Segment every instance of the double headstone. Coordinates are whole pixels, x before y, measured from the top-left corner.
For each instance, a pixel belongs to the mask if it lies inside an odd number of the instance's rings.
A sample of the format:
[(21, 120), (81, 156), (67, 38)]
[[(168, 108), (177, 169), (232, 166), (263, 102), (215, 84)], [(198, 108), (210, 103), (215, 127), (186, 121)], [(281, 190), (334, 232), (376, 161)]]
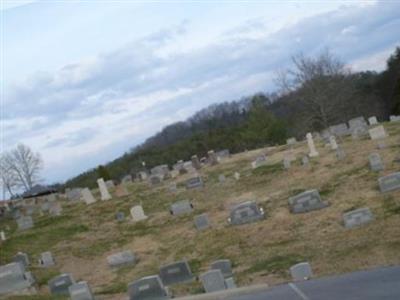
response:
[(171, 285), (175, 284), (180, 283), (190, 282), (194, 280), (194, 277), (188, 264), (187, 261), (178, 261), (180, 262), (175, 262), (161, 267), (160, 270), (160, 277), (164, 285), (168, 286)]
[(261, 207), (260, 209), (258, 206), (255, 201), (248, 201), (234, 206), (231, 210), (230, 214), (229, 223), (232, 225), (238, 225), (255, 222), (264, 219), (264, 212)]
[(344, 226), (347, 228), (351, 228), (363, 225), (364, 224), (371, 222), (373, 219), (373, 215), (369, 208), (361, 208), (359, 209), (353, 210), (343, 214), (343, 216)]
[(369, 156), (369, 162), (371, 170), (376, 172), (384, 170), (384, 166), (381, 158), (379, 154), (380, 153), (371, 153)]
[(295, 265), (290, 268), (290, 271), (293, 281), (298, 281), (307, 280), (314, 276), (313, 275), (311, 267), (309, 263), (307, 262), (303, 262)]
[(382, 125), (375, 127), (368, 130), (371, 140), (377, 140), (386, 138), (387, 136), (385, 129), (384, 129), (383, 125)]
[(183, 201), (179, 201), (172, 204), (170, 208), (170, 213), (173, 215), (180, 215), (188, 213), (191, 213), (193, 210), (193, 206), (190, 202), (189, 200), (181, 200)]
[(318, 191), (318, 190), (313, 189), (315, 190), (309, 190), (301, 193), (295, 196), (289, 198), (289, 207), (291, 212), (294, 213), (303, 213), (324, 208), (327, 207), (327, 204), (323, 202)]
[(89, 286), (86, 281), (80, 281), (82, 282), (75, 283), (69, 286), (68, 289), (71, 300), (95, 300), (95, 299), (91, 290)]
[(65, 295), (65, 296), (69, 294), (69, 287), (75, 283), (75, 282), (71, 274), (64, 273), (55, 277), (48, 281), (48, 285), (51, 293), (53, 295)]
[(207, 229), (210, 225), (208, 217), (208, 215), (204, 213), (205, 214), (198, 215), (194, 217), (194, 221), (196, 229), (198, 230), (202, 230)]
[(133, 206), (130, 211), (133, 221), (136, 222), (140, 221), (145, 220), (148, 218), (145, 214), (142, 206), (140, 205), (135, 205), (137, 206)]
[(394, 191), (396, 190), (400, 190), (400, 172), (395, 172), (397, 173), (393, 173), (386, 176), (380, 177), (378, 180), (379, 185), (381, 193)]
[(196, 176), (191, 178), (186, 181), (186, 188), (189, 189), (200, 188), (204, 186), (202, 179), (200, 176)]
[(101, 196), (101, 200), (103, 200), (103, 201), (112, 199), (112, 198), (103, 179), (104, 178), (99, 178), (97, 181), (98, 186), (100, 191)]
[(39, 260), (39, 264), (40, 266), (45, 268), (50, 267), (55, 265), (54, 259), (51, 252), (49, 251), (41, 253), (40, 259)]
[(81, 194), (84, 201), (87, 205), (91, 204), (96, 202), (96, 200), (91, 192), (89, 188), (84, 188), (83, 190), (82, 188)]
[(18, 262), (14, 262), (6, 265), (0, 266), (0, 295), (3, 295), (20, 291), (30, 288), (34, 283), (34, 279), (30, 272), (25, 272), (25, 268), (22, 264)]
[(19, 230), (26, 230), (32, 228), (34, 224), (33, 225), (33, 220), (31, 216), (22, 216), (16, 220), (18, 225)]
[(128, 285), (128, 292), (129, 300), (151, 300), (149, 299), (160, 300), (168, 299), (170, 298), (166, 289), (159, 276), (154, 275), (152, 276), (147, 276), (133, 282)]
[(132, 251), (128, 250), (121, 252), (110, 255), (107, 258), (108, 265), (111, 267), (117, 268), (122, 266), (135, 264), (136, 260), (135, 256)]

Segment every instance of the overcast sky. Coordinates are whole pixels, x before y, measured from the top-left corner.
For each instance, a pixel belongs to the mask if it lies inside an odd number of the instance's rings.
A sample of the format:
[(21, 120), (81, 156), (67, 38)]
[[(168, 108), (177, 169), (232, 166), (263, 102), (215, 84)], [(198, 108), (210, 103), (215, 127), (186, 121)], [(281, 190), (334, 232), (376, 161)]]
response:
[(388, 57), (400, 43), (400, 2), (351, 1), (155, 1), (12, 1), (4, 1), (1, 8), (2, 26), (2, 145), (4, 151), (22, 142), (41, 153), (45, 163), (43, 178), (48, 183), (64, 180), (96, 165), (112, 160), (172, 122), (185, 119), (196, 111), (213, 103), (234, 100), (259, 91), (274, 91), (273, 77), (276, 70), (287, 66), (292, 55), (302, 52), (311, 56), (328, 47), (356, 70), (382, 70)]

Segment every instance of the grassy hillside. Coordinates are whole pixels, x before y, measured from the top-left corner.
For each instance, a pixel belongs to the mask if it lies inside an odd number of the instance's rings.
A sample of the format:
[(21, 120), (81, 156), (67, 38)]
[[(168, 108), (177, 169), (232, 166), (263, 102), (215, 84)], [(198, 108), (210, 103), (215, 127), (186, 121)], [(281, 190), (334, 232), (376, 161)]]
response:
[[(216, 166), (203, 168), (200, 172), (205, 181), (205, 189), (186, 191), (183, 184), (188, 175), (177, 178), (178, 191), (175, 195), (168, 190), (169, 179), (161, 187), (151, 188), (145, 183), (132, 183), (128, 188), (131, 193), (128, 197), (97, 203), (87, 207), (84, 203), (63, 203), (63, 215), (59, 217), (36, 216), (34, 229), (19, 233), (13, 221), (2, 221), (0, 228), (9, 227), (8, 240), (1, 244), (1, 264), (7, 263), (17, 251), (26, 251), (33, 261), (41, 251), (51, 250), (58, 265), (51, 269), (31, 268), (41, 286), (40, 296), (31, 299), (49, 299), (45, 285), (48, 279), (60, 272), (71, 272), (77, 280), (87, 280), (100, 299), (122, 299), (126, 296), (127, 284), (143, 276), (157, 273), (159, 265), (186, 258), (196, 274), (206, 270), (212, 261), (222, 258), (229, 258), (233, 262), (236, 282), (240, 285), (259, 283), (276, 284), (290, 280), (288, 270), (291, 265), (306, 260), (310, 262), (316, 276), (348, 272), (373, 267), (400, 263), (400, 191), (384, 194), (379, 193), (377, 180), (380, 175), (369, 170), (368, 155), (375, 150), (379, 152), (386, 166), (381, 175), (389, 174), (400, 170), (400, 125), (386, 122), (385, 127), (390, 136), (386, 141), (387, 148), (377, 150), (375, 142), (368, 139), (353, 140), (349, 137), (338, 141), (348, 156), (343, 160), (338, 162), (333, 151), (321, 142), (316, 142), (320, 157), (311, 160), (309, 167), (301, 166), (301, 157), (308, 152), (306, 142), (300, 142), (292, 149), (297, 158), (290, 170), (283, 170), (283, 156), (290, 151), (288, 146), (272, 147), (238, 154)], [(255, 199), (265, 210), (267, 218), (261, 222), (233, 227), (227, 225), (230, 204)], [(288, 212), (287, 197), (312, 188), (318, 189), (323, 199), (331, 204), (328, 208), (303, 214), (292, 215)], [(375, 221), (365, 226), (349, 230), (344, 229), (341, 216), (346, 211), (363, 207), (370, 207), (375, 217)], [(129, 249), (139, 256), (138, 265), (112, 270), (107, 266), (106, 257), (113, 253)], [(149, 219), (139, 223), (132, 223), (129, 219), (119, 224), (115, 219), (115, 212), (122, 211), (129, 217), (129, 208), (136, 204), (142, 204)], [(169, 204), (181, 199), (192, 199), (196, 211), (190, 215), (179, 217), (169, 215)], [(197, 233), (193, 223), (193, 216), (207, 211), (213, 228)], [(180, 295), (202, 292), (201, 284), (195, 283), (172, 287), (173, 294)], [(262, 153), (268, 154), (268, 165), (255, 170), (251, 169), (250, 162)], [(221, 185), (218, 180), (219, 174), (225, 174), (227, 181)], [(241, 178), (237, 182), (233, 177), (234, 172), (241, 172)], [(99, 199), (98, 191), (94, 195)]]

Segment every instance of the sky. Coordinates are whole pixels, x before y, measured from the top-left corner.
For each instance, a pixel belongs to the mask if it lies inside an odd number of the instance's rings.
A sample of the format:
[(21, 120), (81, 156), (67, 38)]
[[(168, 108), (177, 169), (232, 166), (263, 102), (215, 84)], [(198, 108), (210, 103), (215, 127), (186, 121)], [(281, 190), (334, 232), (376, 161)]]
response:
[(57, 1), (1, 0), (1, 151), (7, 151), (22, 142), (40, 153), (44, 161), (43, 183), (61, 182), (88, 169), (111, 161), (171, 123), (184, 120), (200, 109), (214, 103), (234, 100), (261, 91), (274, 92), (274, 77), (277, 71), (289, 67), (294, 54), (315, 55), (328, 47), (354, 70), (383, 70), (388, 57), (400, 43), (400, 1), (167, 1), (123, 1), (81, 0)]

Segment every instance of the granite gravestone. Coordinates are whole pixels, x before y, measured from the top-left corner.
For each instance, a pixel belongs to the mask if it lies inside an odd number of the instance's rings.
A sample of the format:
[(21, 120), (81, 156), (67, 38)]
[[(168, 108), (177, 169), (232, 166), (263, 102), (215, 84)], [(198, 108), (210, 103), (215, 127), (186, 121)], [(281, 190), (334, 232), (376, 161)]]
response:
[(104, 178), (101, 178), (97, 179), (97, 182), (101, 196), (101, 200), (103, 201), (112, 199), (112, 198), (103, 179)]
[(363, 225), (364, 224), (371, 222), (373, 220), (373, 216), (372, 213), (369, 208), (361, 208), (359, 209), (353, 210), (343, 214), (343, 219), (345, 228), (351, 228)]
[(223, 276), (221, 271), (216, 269), (217, 270), (211, 270), (204, 273), (200, 275), (200, 280), (206, 293), (221, 291), (226, 289), (225, 280)]
[(225, 282), (226, 289), (233, 289), (238, 287), (236, 285), (233, 277), (229, 277), (231, 278), (227, 278), (226, 277)]
[(211, 269), (214, 270), (220, 270), (224, 277), (224, 278), (228, 278), (233, 276), (232, 267), (231, 261), (228, 259), (222, 259), (214, 261), (211, 265)]
[(13, 258), (13, 262), (17, 262), (23, 265), (24, 269), (28, 268), (28, 267), (30, 263), (29, 258), (27, 254), (22, 252), (18, 252)]
[(302, 159), (302, 165), (304, 166), (308, 166), (309, 164), (309, 160), (308, 156), (303, 156)]
[(376, 172), (384, 170), (384, 166), (381, 158), (379, 154), (380, 153), (371, 153), (369, 156), (369, 162), (371, 170)]
[(368, 128), (365, 124), (365, 126), (360, 126), (362, 125), (351, 128), (351, 134), (353, 139), (358, 139), (362, 138), (368, 134)]
[(170, 298), (168, 294), (167, 290), (164, 286), (159, 276), (154, 275), (145, 277), (144, 277), (128, 285), (128, 290), (129, 300), (162, 300)]
[(208, 154), (208, 162), (210, 165), (214, 165), (218, 164), (218, 159), (216, 154), (213, 150), (209, 150), (207, 154)]
[(18, 225), (18, 229), (21, 230), (27, 230), (33, 227), (33, 221), (32, 217), (28, 216), (22, 216), (16, 220)]
[(313, 275), (311, 267), (309, 263), (307, 262), (303, 262), (295, 265), (290, 268), (290, 271), (293, 281), (298, 281), (307, 280), (313, 277)]
[(336, 136), (341, 137), (348, 135), (349, 135), (349, 129), (345, 123), (341, 123), (341, 124), (334, 125), (329, 127), (329, 129), (330, 133)]
[(327, 204), (323, 202), (318, 191), (318, 190), (313, 189), (315, 190), (309, 190), (289, 198), (289, 207), (291, 212), (294, 213), (303, 213), (324, 208), (327, 207)]
[(393, 173), (386, 176), (380, 177), (378, 180), (379, 186), (382, 193), (394, 191), (400, 189), (400, 172), (395, 172), (397, 173)]
[(386, 138), (387, 136), (386, 132), (383, 126), (381, 125), (376, 127), (375, 127), (368, 130), (371, 140), (377, 140)]
[(377, 116), (373, 116), (369, 118), (368, 117), (368, 122), (370, 126), (375, 125), (379, 124), (378, 123), (378, 121), (376, 117)]
[(200, 161), (197, 155), (193, 155), (191, 158), (192, 164), (195, 169), (199, 170), (201, 167)]
[(170, 213), (173, 215), (180, 215), (188, 213), (191, 213), (193, 210), (193, 206), (190, 202), (189, 200), (181, 200), (183, 201), (179, 201), (172, 204), (170, 208)]
[(307, 133), (306, 137), (309, 150), (309, 157), (315, 157), (319, 156), (319, 154), (316, 150), (315, 145), (313, 139), (313, 137), (311, 133)]
[(91, 192), (89, 188), (84, 188), (83, 190), (82, 188), (81, 194), (84, 201), (87, 205), (89, 205), (96, 202), (96, 200)]
[(72, 300), (95, 300), (95, 299), (91, 290), (89, 286), (86, 281), (80, 281), (82, 282), (75, 283), (69, 286), (68, 289), (69, 295), (71, 299)]
[(40, 259), (39, 260), (39, 264), (40, 266), (45, 268), (50, 267), (55, 265), (55, 263), (51, 252), (49, 251), (41, 253)]
[(81, 189), (79, 188), (74, 188), (72, 189), (66, 190), (66, 193), (65, 191), (67, 198), (71, 201), (76, 201), (80, 200), (81, 196)]
[(179, 283), (191, 282), (195, 279), (190, 269), (189, 264), (185, 261), (178, 261), (180, 262), (175, 262), (161, 267), (160, 270), (160, 274), (159, 274), (163, 284), (167, 286)]
[(117, 253), (107, 256), (107, 261), (109, 266), (113, 268), (116, 268), (127, 265), (131, 265), (135, 264), (136, 260), (135, 256), (132, 251), (128, 250), (125, 251)]
[(194, 221), (196, 229), (200, 231), (201, 230), (207, 229), (210, 225), (209, 222), (208, 215), (204, 213), (205, 214), (198, 215), (194, 217)]
[(75, 282), (71, 274), (64, 273), (55, 277), (48, 281), (48, 285), (50, 290), (51, 295), (65, 295), (65, 296), (69, 294), (69, 287), (75, 283)]
[(189, 189), (200, 188), (204, 186), (202, 179), (200, 176), (196, 176), (191, 178), (186, 181), (186, 189)]
[(152, 175), (150, 176), (149, 177), (149, 182), (151, 186), (155, 186), (161, 184), (162, 180), (162, 179), (161, 175)]
[(34, 283), (33, 275), (29, 272), (25, 272), (25, 269), (22, 264), (18, 262), (14, 262), (6, 265), (0, 266), (0, 296), (11, 293), (24, 290), (30, 288)]
[(366, 121), (365, 121), (364, 117), (360, 116), (361, 117), (357, 117), (350, 120), (348, 122), (350, 130), (351, 132), (353, 128), (354, 128), (362, 126), (362, 127), (366, 127), (368, 126)]
[(248, 202), (241, 203), (234, 206), (231, 210), (230, 214), (229, 223), (232, 225), (238, 225), (255, 222), (264, 219), (264, 212), (262, 208), (259, 208), (255, 201), (246, 201)]
[(133, 221), (136, 222), (140, 221), (145, 220), (148, 218), (145, 214), (143, 209), (141, 205), (137, 205), (133, 207), (132, 207), (130, 211)]

